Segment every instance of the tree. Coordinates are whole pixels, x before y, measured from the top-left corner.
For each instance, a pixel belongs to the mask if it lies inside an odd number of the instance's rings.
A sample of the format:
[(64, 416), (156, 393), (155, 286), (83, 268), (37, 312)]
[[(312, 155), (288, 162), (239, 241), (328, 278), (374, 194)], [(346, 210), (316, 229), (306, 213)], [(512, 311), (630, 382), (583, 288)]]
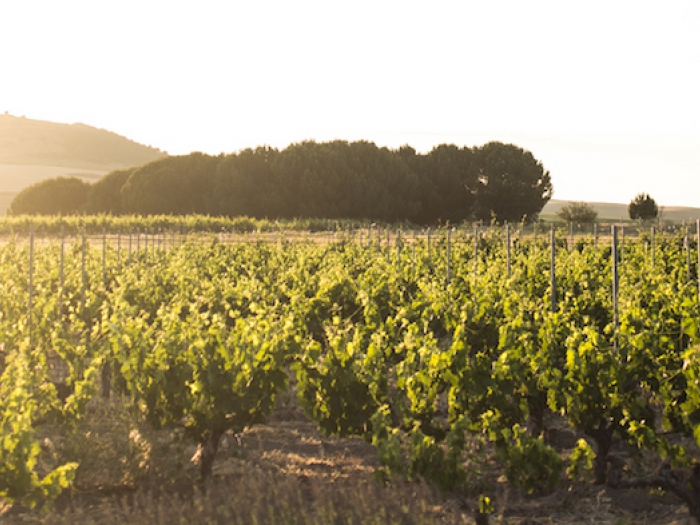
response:
[(165, 214), (176, 214), (183, 215), (195, 213), (208, 214), (212, 210), (214, 199), (212, 188), (212, 179), (220, 158), (195, 152), (189, 155), (166, 157), (151, 162), (139, 168), (130, 175), (121, 190), (123, 213), (148, 215)]
[(90, 214), (95, 214), (102, 213), (114, 215), (120, 215), (122, 212), (122, 200), (121, 191), (130, 176), (138, 168), (131, 168), (129, 169), (112, 171), (93, 183), (87, 195), (86, 212)]
[(276, 218), (283, 206), (280, 194), (280, 186), (277, 181), (273, 169), (275, 159), (279, 153), (277, 149), (265, 146), (255, 148), (224, 156), (218, 164), (213, 180), (213, 189), (217, 214), (228, 216), (245, 216), (259, 218)]
[(90, 188), (90, 184), (76, 177), (55, 177), (57, 178), (46, 179), (30, 186), (21, 191), (12, 201), (8, 211), (9, 215), (31, 214), (42, 215), (75, 214), (83, 211)]
[(479, 171), (476, 187), (471, 190), (476, 194), (478, 218), (489, 221), (494, 218), (498, 223), (528, 221), (534, 220), (551, 197), (553, 191), (549, 172), (544, 170), (541, 162), (537, 161), (531, 153), (511, 144), (505, 144), (498, 142), (490, 142), (475, 151)]
[(598, 214), (594, 207), (587, 203), (583, 202), (571, 202), (562, 208), (556, 213), (560, 218), (568, 223), (585, 224), (590, 224), (595, 222)]
[(422, 206), (418, 216), (410, 218), (419, 223), (428, 224), (446, 221), (457, 223), (473, 218), (475, 206), (475, 196), (470, 189), (475, 187), (478, 175), (478, 167), (473, 150), (466, 147), (460, 148), (455, 145), (442, 144), (433, 148), (427, 155), (421, 157), (419, 162), (413, 161), (413, 168), (419, 178), (419, 196)]
[(373, 219), (390, 222), (404, 220), (416, 214), (420, 208), (417, 192), (418, 179), (401, 158), (386, 148), (380, 148), (368, 141), (349, 142), (339, 140), (323, 143), (308, 141), (291, 145), (277, 155), (273, 167), (282, 204), (277, 216), (286, 218), (301, 217), (332, 218)]
[(631, 201), (628, 207), (629, 218), (635, 220), (639, 219), (644, 221), (658, 218), (659, 211), (658, 206), (654, 199), (647, 194), (643, 193), (640, 193)]

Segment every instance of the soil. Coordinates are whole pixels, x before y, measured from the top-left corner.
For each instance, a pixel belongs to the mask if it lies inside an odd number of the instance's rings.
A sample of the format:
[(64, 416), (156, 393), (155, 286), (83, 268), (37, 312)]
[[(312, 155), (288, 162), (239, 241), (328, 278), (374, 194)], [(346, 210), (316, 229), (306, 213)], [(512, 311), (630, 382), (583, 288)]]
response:
[[(236, 436), (229, 434), (223, 437), (214, 466), (214, 478), (219, 488), (248, 479), (254, 473), (270, 475), (289, 480), (300, 487), (324, 487), (324, 491), (336, 491), (340, 498), (351, 498), (353, 493), (376, 485), (372, 474), (379, 465), (374, 448), (360, 438), (345, 439), (322, 436), (296, 404), (291, 394), (287, 394), (265, 424), (257, 425)], [(486, 478), (483, 492), (492, 499), (494, 510), (489, 523), (514, 525), (545, 524), (653, 524), (696, 525), (689, 517), (684, 505), (672, 495), (640, 490), (620, 490), (588, 483), (565, 483), (553, 493), (543, 496), (529, 496), (508, 486), (498, 468), (483, 468), (495, 460), (487, 454), (479, 463), (479, 476)], [(95, 512), (103, 505), (133, 501), (144, 487), (126, 483), (122, 485), (79, 487), (60, 496), (51, 512), (61, 514), (78, 509), (82, 516)], [(435, 523), (474, 523), (477, 491), (436, 495), (431, 501), (435, 509)], [(41, 511), (30, 511), (17, 505), (0, 507), (0, 523), (66, 523), (70, 521), (52, 521)], [(198, 470), (193, 461), (188, 461), (180, 483), (169, 484), (168, 493), (192, 493)], [(195, 456), (196, 448), (189, 445), (184, 452), (187, 458)], [(572, 436), (562, 435), (563, 444), (571, 444)], [(414, 490), (399, 486), (400, 491)], [(97, 524), (101, 520), (86, 521)]]

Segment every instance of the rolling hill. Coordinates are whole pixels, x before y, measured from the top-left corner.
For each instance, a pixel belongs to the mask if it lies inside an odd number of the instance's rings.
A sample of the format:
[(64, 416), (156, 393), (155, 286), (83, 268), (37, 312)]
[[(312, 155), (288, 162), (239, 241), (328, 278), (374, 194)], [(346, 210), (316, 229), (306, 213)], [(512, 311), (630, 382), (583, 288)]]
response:
[[(695, 221), (700, 219), (700, 209), (687, 207), (666, 207), (659, 205), (660, 217), (663, 221), (678, 223), (685, 221)], [(604, 221), (629, 220), (627, 204), (589, 202), (598, 212), (598, 219)], [(540, 216), (553, 216), (563, 207), (569, 204), (571, 201), (555, 200), (550, 200), (545, 206)]]
[(14, 195), (30, 185), (45, 179), (60, 176), (75, 176), (91, 182), (116, 169), (142, 165), (167, 154), (157, 149), (139, 144), (115, 133), (83, 124), (63, 124), (12, 116), (6, 113), (0, 116), (0, 214), (4, 214)]

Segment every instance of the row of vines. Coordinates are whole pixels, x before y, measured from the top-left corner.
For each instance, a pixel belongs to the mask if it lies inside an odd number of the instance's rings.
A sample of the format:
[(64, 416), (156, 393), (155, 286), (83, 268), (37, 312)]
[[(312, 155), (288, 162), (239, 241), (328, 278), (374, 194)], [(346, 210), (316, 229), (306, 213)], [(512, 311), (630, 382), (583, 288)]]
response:
[[(201, 479), (210, 479), (221, 437), (263, 421), (293, 377), (301, 405), (325, 435), (360, 436), (375, 446), (382, 467), (376, 475), (387, 482), (394, 476), (426, 479), (445, 491), (463, 487), (469, 465), (466, 442), (475, 436), (494, 448), (508, 483), (530, 493), (546, 493), (566, 479), (633, 487), (657, 487), (678, 494), (695, 517), (700, 517), (700, 468), (697, 463), (700, 435), (700, 323), (696, 265), (688, 263), (688, 239), (659, 234), (651, 251), (648, 238), (626, 243), (613, 280), (613, 249), (583, 237), (569, 250), (564, 239), (532, 238), (506, 247), (501, 232), (493, 230), (468, 242), (448, 244), (446, 236), (383, 245), (372, 238), (324, 243), (287, 242), (226, 244), (215, 239), (139, 247), (128, 246), (50, 243), (39, 248), (10, 242), (0, 248), (0, 498), (29, 505), (52, 499), (71, 483), (77, 464), (56, 465), (49, 471), (37, 468), (42, 426), (76, 424), (96, 399), (115, 395), (127, 400), (155, 428), (178, 427), (201, 448)], [(653, 474), (631, 475), (623, 457), (611, 453), (614, 443), (667, 460), (666, 468)], [(548, 444), (553, 416), (582, 437), (566, 459)], [(617, 305), (613, 301), (613, 283), (617, 288)]]

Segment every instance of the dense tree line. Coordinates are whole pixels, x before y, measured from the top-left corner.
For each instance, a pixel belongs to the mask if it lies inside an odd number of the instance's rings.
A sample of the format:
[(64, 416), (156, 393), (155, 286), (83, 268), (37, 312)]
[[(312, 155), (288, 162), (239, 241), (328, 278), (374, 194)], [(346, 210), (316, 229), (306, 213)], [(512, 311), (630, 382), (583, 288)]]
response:
[(111, 172), (91, 186), (73, 179), (51, 179), (29, 187), (19, 194), (10, 206), (10, 214), (71, 213), (76, 212), (118, 214), (201, 214), (263, 218), (333, 218), (406, 221), (422, 224), (480, 219), (502, 223), (534, 219), (552, 195), (550, 175), (531, 153), (513, 145), (494, 142), (475, 148), (441, 145), (424, 155), (407, 146), (394, 150), (377, 147), (374, 143), (337, 141), (322, 143), (309, 141), (291, 145), (283, 150), (261, 147), (227, 155), (211, 156), (200, 153), (162, 158), (136, 168)]

